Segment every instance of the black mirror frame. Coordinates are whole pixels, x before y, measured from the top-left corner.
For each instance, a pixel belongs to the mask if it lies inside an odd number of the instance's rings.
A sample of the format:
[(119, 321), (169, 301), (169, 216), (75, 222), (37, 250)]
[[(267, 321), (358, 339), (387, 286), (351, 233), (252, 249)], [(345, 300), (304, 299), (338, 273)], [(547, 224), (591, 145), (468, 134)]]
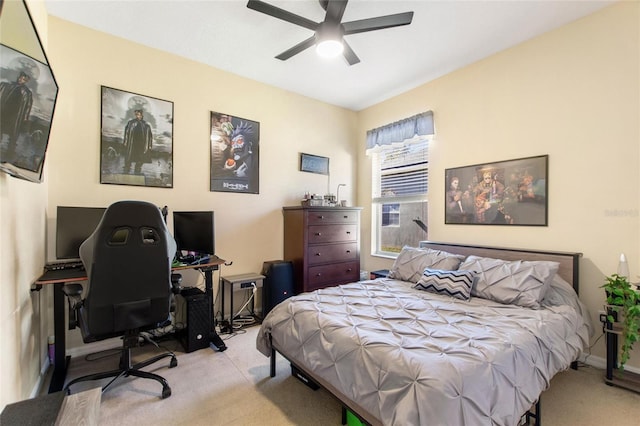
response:
[[(13, 123), (0, 123), (0, 170), (14, 177), (41, 184), (44, 164), (58, 93), (58, 86), (25, 0), (15, 1), (0, 0), (0, 56), (2, 65), (0, 69), (0, 109), (9, 108), (13, 104), (2, 103), (2, 97), (11, 90), (20, 90), (22, 97), (20, 113), (15, 113), (16, 117)], [(25, 74), (28, 79), (27, 83), (23, 83), (23, 88), (16, 89), (21, 74)]]

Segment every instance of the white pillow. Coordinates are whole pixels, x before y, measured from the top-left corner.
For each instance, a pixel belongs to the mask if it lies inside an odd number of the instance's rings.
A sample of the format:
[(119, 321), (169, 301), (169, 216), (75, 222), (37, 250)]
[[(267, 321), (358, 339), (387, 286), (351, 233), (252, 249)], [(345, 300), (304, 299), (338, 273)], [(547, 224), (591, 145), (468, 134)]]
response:
[(475, 256), (467, 256), (465, 261), (460, 265), (460, 269), (475, 271), (478, 276), (472, 290), (471, 295), (503, 303), (538, 309), (544, 296), (559, 268), (559, 263), (548, 261), (511, 261)]
[(405, 246), (394, 262), (389, 274), (390, 278), (417, 283), (421, 276), (425, 268), (439, 269), (444, 270), (454, 270), (458, 269), (459, 264), (464, 260), (465, 256), (452, 254), (444, 251), (436, 250), (425, 248), (424, 249)]

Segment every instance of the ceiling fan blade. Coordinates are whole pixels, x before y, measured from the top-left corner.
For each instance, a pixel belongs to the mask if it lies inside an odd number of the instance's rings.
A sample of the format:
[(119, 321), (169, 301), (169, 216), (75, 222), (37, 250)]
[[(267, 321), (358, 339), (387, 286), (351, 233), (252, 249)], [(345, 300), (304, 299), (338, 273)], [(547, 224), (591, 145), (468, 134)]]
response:
[(358, 63), (361, 61), (360, 60), (348, 43), (344, 40), (343, 39), (344, 51), (343, 49), (343, 54), (349, 65), (353, 65)]
[(320, 24), (300, 16), (287, 11), (259, 0), (249, 0), (247, 4), (248, 8), (271, 16), (303, 27), (315, 31)]
[(289, 49), (276, 56), (276, 58), (284, 61), (314, 45), (316, 40), (314, 35)]
[(344, 34), (347, 35), (371, 31), (400, 26), (407, 25), (412, 22), (413, 12), (402, 13), (389, 15), (347, 22), (342, 24), (344, 29)]
[(337, 25), (341, 22), (343, 15), (347, 5), (348, 0), (328, 0), (326, 6), (326, 13), (324, 22)]

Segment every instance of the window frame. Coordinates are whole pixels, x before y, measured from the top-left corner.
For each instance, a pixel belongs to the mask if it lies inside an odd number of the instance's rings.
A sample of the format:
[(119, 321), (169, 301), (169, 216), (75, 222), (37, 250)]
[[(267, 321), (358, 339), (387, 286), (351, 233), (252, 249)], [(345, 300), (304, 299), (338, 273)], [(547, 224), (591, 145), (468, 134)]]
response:
[[(426, 203), (425, 210), (428, 208), (429, 169), (429, 146), (433, 140), (432, 134), (423, 136), (418, 136), (400, 143), (377, 149), (371, 153), (372, 171), (371, 204), (372, 209), (371, 222), (371, 255), (379, 257), (396, 258), (400, 252), (384, 250), (382, 248), (382, 232), (384, 227), (389, 226), (401, 228), (404, 224), (400, 223), (396, 225), (383, 225), (383, 209), (385, 204), (394, 204), (399, 205), (413, 203)], [(396, 173), (400, 171), (408, 172), (413, 171), (424, 171), (426, 181), (425, 186), (425, 192), (416, 194), (391, 196), (382, 196), (382, 176), (390, 173)], [(425, 146), (426, 151), (423, 155), (423, 161), (416, 163), (406, 165), (402, 165), (387, 169), (383, 169), (383, 164), (381, 164), (380, 156), (386, 151), (405, 147), (409, 144), (418, 144), (422, 142)], [(425, 218), (428, 226), (428, 217), (425, 211)]]

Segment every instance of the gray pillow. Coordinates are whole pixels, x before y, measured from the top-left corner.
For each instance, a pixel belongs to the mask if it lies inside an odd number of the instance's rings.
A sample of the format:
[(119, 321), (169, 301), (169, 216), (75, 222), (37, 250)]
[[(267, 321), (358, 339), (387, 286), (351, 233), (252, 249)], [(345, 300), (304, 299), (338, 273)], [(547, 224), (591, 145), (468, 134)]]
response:
[(460, 265), (460, 269), (475, 271), (478, 275), (476, 282), (471, 291), (471, 295), (503, 303), (538, 309), (559, 267), (559, 263), (547, 261), (511, 261), (475, 256), (468, 256), (464, 262)]
[(446, 270), (456, 270), (466, 256), (452, 254), (444, 251), (436, 250), (425, 248), (424, 249), (405, 246), (394, 262), (389, 274), (390, 278), (417, 283), (426, 267), (427, 268)]
[(470, 295), (475, 276), (475, 272), (463, 270), (457, 270), (453, 271), (432, 269), (426, 268), (423, 273), (415, 288), (439, 294), (443, 294), (466, 301), (470, 300)]

